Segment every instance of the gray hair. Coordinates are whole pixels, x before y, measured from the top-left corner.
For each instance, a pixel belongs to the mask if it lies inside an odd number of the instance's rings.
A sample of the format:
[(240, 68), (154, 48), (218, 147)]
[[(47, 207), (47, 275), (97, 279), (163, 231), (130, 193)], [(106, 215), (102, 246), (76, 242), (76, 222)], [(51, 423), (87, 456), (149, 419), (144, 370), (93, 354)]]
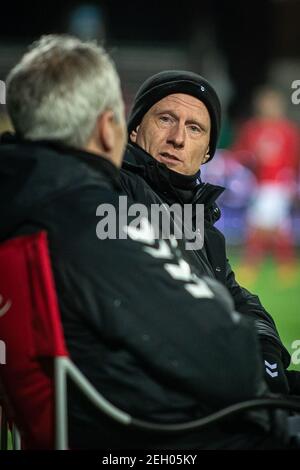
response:
[(11, 71), (7, 79), (7, 107), (9, 115), (16, 131), (22, 137), (33, 140), (46, 139), (54, 140), (77, 147), (84, 147), (91, 136), (96, 124), (97, 117), (106, 109), (112, 110), (117, 121), (124, 119), (124, 106), (121, 94), (119, 77), (112, 61), (104, 49), (93, 42), (83, 42), (77, 38), (65, 35), (47, 35), (38, 40)]

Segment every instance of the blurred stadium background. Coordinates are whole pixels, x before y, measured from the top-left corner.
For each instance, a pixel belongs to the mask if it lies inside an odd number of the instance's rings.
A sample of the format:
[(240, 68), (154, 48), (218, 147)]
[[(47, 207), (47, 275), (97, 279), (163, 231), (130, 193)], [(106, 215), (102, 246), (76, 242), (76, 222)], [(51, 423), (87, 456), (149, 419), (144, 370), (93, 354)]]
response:
[[(260, 264), (255, 267), (255, 271), (246, 269), (242, 260), (247, 234), (247, 214), (253, 192), (258, 183), (255, 171), (235, 158), (233, 148), (239, 130), (252, 111), (251, 105), (253, 95), (259, 86), (269, 84), (282, 92), (286, 102), (286, 118), (300, 128), (300, 105), (292, 102), (293, 82), (300, 79), (300, 0), (256, 0), (241, 2), (230, 0), (192, 0), (185, 2), (154, 0), (150, 2), (134, 1), (99, 0), (91, 2), (46, 0), (42, 2), (6, 2), (1, 8), (0, 49), (0, 80), (4, 82), (8, 72), (31, 42), (42, 34), (55, 33), (71, 33), (86, 39), (96, 39), (105, 45), (114, 58), (121, 77), (127, 112), (138, 87), (146, 77), (163, 69), (187, 69), (197, 72), (209, 79), (216, 88), (221, 98), (224, 116), (219, 149), (212, 163), (203, 169), (202, 179), (228, 187), (220, 201), (223, 217), (218, 226), (226, 235), (231, 262), (236, 270), (238, 279), (251, 289), (259, 294), (264, 305), (271, 313), (276, 321), (283, 340), (293, 356), (293, 368), (300, 368), (300, 353), (294, 353), (300, 346), (300, 273), (299, 253), (300, 245), (300, 151), (295, 169), (293, 192), (289, 207), (290, 223), (296, 249), (293, 262), (293, 269), (284, 270), (272, 253), (265, 253)], [(0, 110), (0, 132), (10, 129), (2, 91)]]

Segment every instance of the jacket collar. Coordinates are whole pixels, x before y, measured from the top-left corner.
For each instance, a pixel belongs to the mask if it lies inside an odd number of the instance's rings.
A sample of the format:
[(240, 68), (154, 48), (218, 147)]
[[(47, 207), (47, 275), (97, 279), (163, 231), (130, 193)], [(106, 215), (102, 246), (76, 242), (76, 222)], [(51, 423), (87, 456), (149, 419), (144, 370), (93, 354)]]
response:
[(149, 185), (159, 194), (167, 195), (183, 202), (188, 202), (183, 200), (183, 192), (179, 190), (186, 188), (181, 187), (185, 177), (187, 182), (190, 185), (191, 193), (190, 203), (204, 203), (207, 209), (212, 206), (225, 189), (224, 187), (201, 182), (200, 176), (200, 172), (190, 177), (186, 177), (183, 174), (178, 177), (178, 173), (169, 170), (166, 166), (161, 163), (156, 161), (153, 157), (137, 145), (133, 143), (128, 143), (123, 163), (123, 168), (139, 175), (148, 182)]
[(15, 145), (17, 150), (17, 146), (28, 147), (28, 152), (30, 152), (30, 148), (34, 147), (36, 150), (39, 147), (46, 148), (67, 158), (73, 158), (83, 163), (97, 172), (104, 173), (115, 187), (119, 189), (121, 188), (119, 182), (119, 176), (120, 170), (108, 159), (102, 156), (98, 155), (60, 143), (56, 141), (48, 140), (40, 140), (34, 141), (26, 139), (23, 139), (16, 134), (5, 132), (0, 137), (0, 141), (1, 145)]
[(5, 223), (0, 225), (0, 239), (4, 238), (25, 220), (30, 219), (32, 213), (50, 200), (71, 189), (77, 190), (87, 185), (104, 185), (114, 189), (116, 193), (122, 192), (118, 179), (119, 171), (113, 164), (103, 157), (91, 154), (82, 150), (78, 150), (51, 142), (22, 140), (15, 137), (6, 135), (1, 139), (0, 150), (0, 212)]

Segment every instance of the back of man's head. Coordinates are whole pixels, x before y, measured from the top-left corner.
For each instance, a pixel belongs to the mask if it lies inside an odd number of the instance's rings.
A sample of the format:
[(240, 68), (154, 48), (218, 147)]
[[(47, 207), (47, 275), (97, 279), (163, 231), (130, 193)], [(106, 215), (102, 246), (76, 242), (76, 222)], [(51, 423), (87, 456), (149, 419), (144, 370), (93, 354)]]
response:
[(84, 148), (93, 133), (98, 116), (107, 109), (112, 110), (117, 121), (123, 118), (123, 103), (121, 95), (119, 77), (110, 58), (103, 48), (92, 42), (84, 42), (74, 37), (62, 35), (48, 35), (33, 44), (31, 48), (11, 71), (7, 79), (7, 95), (6, 99), (8, 112), (17, 133), (23, 138), (34, 140), (52, 140), (77, 147)]

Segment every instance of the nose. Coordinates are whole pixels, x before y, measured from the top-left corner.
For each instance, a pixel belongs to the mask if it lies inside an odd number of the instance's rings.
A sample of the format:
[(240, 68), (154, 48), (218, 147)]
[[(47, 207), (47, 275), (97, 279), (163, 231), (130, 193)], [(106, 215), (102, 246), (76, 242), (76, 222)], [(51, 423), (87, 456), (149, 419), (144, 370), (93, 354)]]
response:
[(181, 123), (177, 123), (177, 125), (173, 127), (170, 131), (168, 135), (167, 142), (171, 144), (176, 148), (183, 148), (185, 143), (185, 126), (180, 124)]

